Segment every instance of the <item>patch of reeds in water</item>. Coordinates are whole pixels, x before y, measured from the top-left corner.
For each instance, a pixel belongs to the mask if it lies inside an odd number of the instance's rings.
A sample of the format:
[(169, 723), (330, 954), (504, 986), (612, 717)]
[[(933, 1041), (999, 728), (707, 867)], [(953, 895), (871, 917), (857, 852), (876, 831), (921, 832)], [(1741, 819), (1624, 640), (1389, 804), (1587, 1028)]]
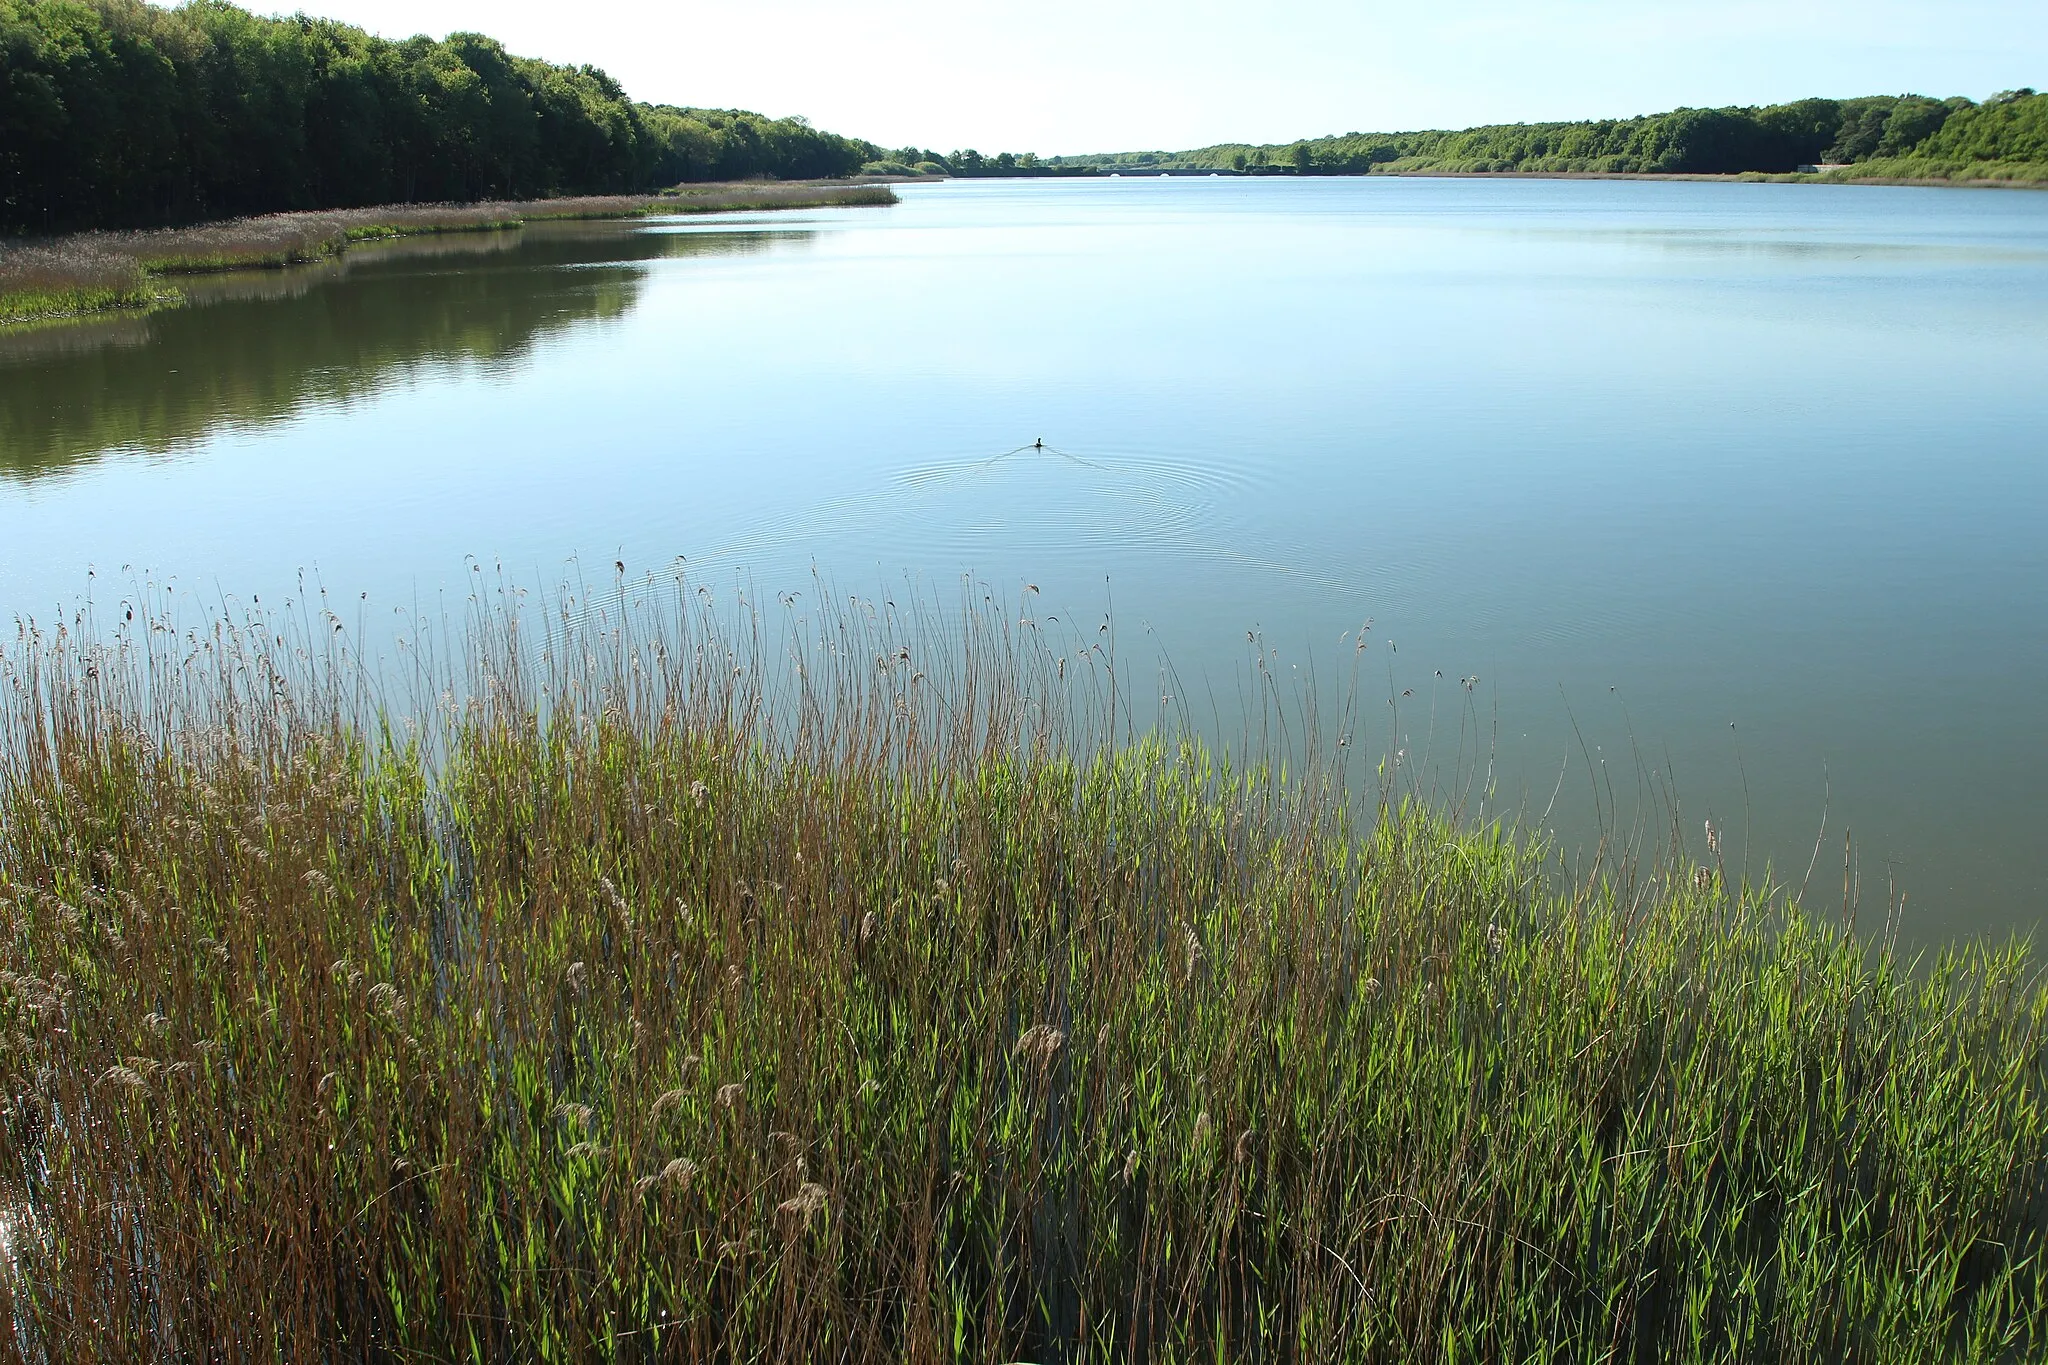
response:
[(808, 183), (682, 186), (659, 195), (597, 196), (498, 203), (402, 205), (338, 211), (277, 214), (183, 228), (125, 232), (88, 232), (43, 242), (0, 245), (0, 324), (42, 320), (177, 301), (177, 291), (152, 283), (153, 277), (308, 264), (339, 255), (350, 243), (421, 234), (515, 228), (529, 221), (890, 204), (896, 197), (887, 186)]
[(950, 626), (879, 603), (757, 617), (698, 606), (475, 620), (462, 669), (420, 667), (413, 704), (376, 706), (328, 613), (185, 632), (146, 613), (113, 631), (27, 629), (5, 654), (0, 711), (0, 1201), (6, 1220), (0, 1294), (24, 1359), (1042, 1360), (2019, 1360), (2043, 1349), (2047, 998), (2028, 952), (1967, 944), (1915, 968), (1846, 926), (1789, 909), (1675, 857), (1568, 880), (1540, 847), (1322, 768), (1227, 763), (1186, 735), (1118, 736), (1116, 681), (1096, 648), (982, 611)]
[(2048, 188), (2048, 164), (2033, 162), (1948, 160), (1916, 156), (1873, 159), (1817, 173), (1744, 173), (1739, 180), (1790, 183), (1846, 183), (1994, 188)]
[(0, 245), (0, 324), (81, 315), (116, 309), (146, 307), (172, 291), (153, 285), (142, 262), (95, 240), (8, 246)]
[(830, 182), (797, 182), (791, 183), (753, 182), (728, 185), (680, 185), (662, 195), (648, 210), (655, 213), (704, 213), (853, 206), (885, 206), (899, 202), (895, 192), (886, 184), (841, 184)]

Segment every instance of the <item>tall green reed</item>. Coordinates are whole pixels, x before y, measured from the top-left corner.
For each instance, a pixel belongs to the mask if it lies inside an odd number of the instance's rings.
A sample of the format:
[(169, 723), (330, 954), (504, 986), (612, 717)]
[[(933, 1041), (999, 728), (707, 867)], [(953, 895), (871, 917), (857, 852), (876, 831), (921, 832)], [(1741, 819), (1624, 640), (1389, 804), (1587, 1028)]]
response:
[(636, 609), (615, 599), (480, 607), (444, 656), (416, 641), (372, 688), (343, 619), (320, 610), (184, 630), (162, 617), (21, 632), (0, 673), (0, 1183), (6, 1231), (0, 1293), (25, 1359), (1044, 1360), (2007, 1360), (2042, 1343), (2043, 992), (2027, 951), (1966, 943), (1922, 965), (1670, 853), (1565, 877), (1542, 845), (1347, 771), (1312, 733), (1290, 763), (1137, 724), (1106, 632), (1059, 636), (972, 592), (959, 611), (841, 598), (741, 610), (686, 592), (667, 610)]

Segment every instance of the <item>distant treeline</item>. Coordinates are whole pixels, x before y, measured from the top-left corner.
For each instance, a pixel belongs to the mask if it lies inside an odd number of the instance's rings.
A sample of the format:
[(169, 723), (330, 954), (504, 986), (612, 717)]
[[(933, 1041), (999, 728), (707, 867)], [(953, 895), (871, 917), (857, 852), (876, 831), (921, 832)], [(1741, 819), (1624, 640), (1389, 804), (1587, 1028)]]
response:
[(635, 191), (690, 180), (836, 177), (853, 173), (880, 151), (871, 144), (818, 131), (801, 119), (635, 103), (602, 71), (515, 57), (494, 40), (473, 33), (390, 42), (345, 24), (307, 17), (263, 19), (222, 0), (197, 0), (170, 11), (131, 0), (0, 0), (0, 231), (38, 231), (170, 223), (281, 210)]
[(1023, 178), (1043, 176), (1094, 174), (1095, 167), (1085, 164), (1087, 158), (1055, 158), (1044, 160), (1032, 153), (1003, 153), (987, 156), (974, 149), (958, 150), (944, 154), (928, 149), (907, 146), (882, 151), (862, 169), (870, 174), (946, 176), (962, 178)]
[(1177, 153), (1151, 152), (1052, 158), (1045, 165), (1086, 170), (1223, 170), (1250, 173), (1349, 174), (1408, 171), (1654, 173), (1681, 174), (1790, 173), (1803, 166), (1840, 164), (1900, 175), (1968, 176), (1974, 169), (2048, 165), (2048, 96), (2025, 89), (1996, 95), (1980, 104), (1962, 97), (1939, 100), (1913, 94), (1838, 100), (1816, 98), (1762, 108), (1683, 109), (1634, 119), (1489, 126), (1464, 130), (1348, 134), (1275, 145), (1225, 144)]

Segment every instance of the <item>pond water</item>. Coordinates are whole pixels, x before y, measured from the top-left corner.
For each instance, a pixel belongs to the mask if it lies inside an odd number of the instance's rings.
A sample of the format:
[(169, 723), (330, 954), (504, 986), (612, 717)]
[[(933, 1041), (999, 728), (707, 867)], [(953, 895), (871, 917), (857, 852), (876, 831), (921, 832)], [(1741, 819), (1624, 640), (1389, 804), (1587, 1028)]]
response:
[(302, 570), (374, 611), (461, 597), (478, 560), (534, 585), (686, 563), (696, 581), (810, 592), (814, 568), (843, 593), (900, 590), (907, 577), (943, 595), (967, 572), (1044, 615), (1115, 616), (1121, 634), (1171, 658), (1175, 699), (1198, 723), (1230, 728), (1257, 648), (1282, 677), (1342, 677), (1362, 657), (1381, 747), (1432, 773), (1491, 766), (1504, 803), (1583, 845), (1599, 818), (1626, 823), (1646, 768), (1673, 787), (1692, 844), (1711, 813), (1735, 861), (1802, 883), (1819, 841), (1814, 901), (1840, 901), (1844, 832), (1853, 834), (1866, 909), (1902, 887), (1911, 937), (2034, 931), (2048, 901), (2048, 194), (1729, 184), (1281, 178), (951, 183), (906, 187), (896, 208), (561, 226), (365, 249), (322, 269), (194, 282), (183, 310), (0, 336), (0, 618), (118, 597), (143, 578), (170, 583), (194, 609), (292, 591)]

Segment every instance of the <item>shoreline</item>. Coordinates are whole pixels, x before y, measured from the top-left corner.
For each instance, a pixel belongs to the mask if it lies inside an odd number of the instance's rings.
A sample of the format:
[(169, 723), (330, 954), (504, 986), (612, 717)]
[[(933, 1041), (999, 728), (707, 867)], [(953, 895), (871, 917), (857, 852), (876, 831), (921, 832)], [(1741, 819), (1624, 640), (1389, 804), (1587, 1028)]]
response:
[(116, 313), (181, 306), (184, 297), (165, 281), (174, 276), (282, 269), (334, 259), (359, 244), (428, 235), (515, 230), (531, 222), (624, 220), (641, 217), (893, 204), (897, 196), (886, 184), (833, 181), (707, 183), (640, 195), (566, 197), (558, 200), (486, 201), (469, 204), (397, 204), (360, 209), (318, 210), (221, 220), (180, 227), (117, 231), (97, 230), (0, 243), (0, 329), (60, 324)]
[(1987, 189), (2048, 190), (2048, 180), (1865, 177), (1791, 172), (1744, 172), (1723, 174), (1565, 171), (1451, 171), (1417, 170), (1372, 173), (1368, 176), (1319, 178), (1369, 178), (1373, 176), (1400, 178), (1657, 181), (1744, 184), (1782, 184)]
[(999, 181), (1089, 179), (1219, 178), (1253, 180), (1422, 178), (1427, 179), (1650, 181), (1743, 184), (1787, 184), (1979, 189), (2048, 190), (2048, 179), (1853, 176), (1791, 172), (1748, 171), (1732, 173), (1556, 171), (1483, 171), (1417, 170), (1296, 174), (1292, 172), (1269, 171), (1257, 173), (1222, 167), (1149, 167), (1132, 169), (1092, 170), (1060, 176), (872, 176), (867, 183), (895, 185), (988, 180)]

